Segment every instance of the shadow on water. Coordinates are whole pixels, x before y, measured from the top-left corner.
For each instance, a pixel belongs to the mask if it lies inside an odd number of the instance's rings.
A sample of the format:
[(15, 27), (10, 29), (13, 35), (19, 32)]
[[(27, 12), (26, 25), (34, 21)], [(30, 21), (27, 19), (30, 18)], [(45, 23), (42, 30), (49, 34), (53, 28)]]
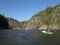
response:
[(0, 45), (60, 45), (60, 30), (58, 30), (56, 31), (57, 30), (53, 31), (55, 33), (51, 35), (42, 34), (40, 30), (14, 30), (10, 29), (8, 30), (1, 30), (0, 33)]

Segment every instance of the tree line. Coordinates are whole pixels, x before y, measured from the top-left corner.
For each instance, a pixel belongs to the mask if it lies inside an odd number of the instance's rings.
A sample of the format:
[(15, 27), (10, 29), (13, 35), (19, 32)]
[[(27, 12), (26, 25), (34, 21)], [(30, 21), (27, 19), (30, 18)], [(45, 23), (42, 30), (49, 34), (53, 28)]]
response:
[(8, 29), (9, 27), (8, 19), (2, 14), (0, 14), (0, 29)]

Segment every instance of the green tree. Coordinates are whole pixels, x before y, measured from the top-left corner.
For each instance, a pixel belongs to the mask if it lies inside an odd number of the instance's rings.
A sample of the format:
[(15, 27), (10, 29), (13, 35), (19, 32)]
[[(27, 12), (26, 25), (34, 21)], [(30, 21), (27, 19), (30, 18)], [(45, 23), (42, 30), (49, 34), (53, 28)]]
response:
[(9, 28), (9, 25), (8, 20), (5, 16), (4, 18), (4, 15), (0, 14), (0, 29), (5, 29)]

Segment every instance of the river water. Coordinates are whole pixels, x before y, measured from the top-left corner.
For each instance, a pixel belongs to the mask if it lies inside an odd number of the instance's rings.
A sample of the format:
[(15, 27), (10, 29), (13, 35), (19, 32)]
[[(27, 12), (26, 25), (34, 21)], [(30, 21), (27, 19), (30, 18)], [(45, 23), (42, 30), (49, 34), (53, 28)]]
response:
[(59, 30), (55, 31), (52, 32), (55, 32), (51, 35), (49, 35), (41, 33), (41, 31), (39, 30), (16, 30), (11, 29), (7, 30), (1, 30), (0, 33), (0, 45), (60, 45), (60, 31)]

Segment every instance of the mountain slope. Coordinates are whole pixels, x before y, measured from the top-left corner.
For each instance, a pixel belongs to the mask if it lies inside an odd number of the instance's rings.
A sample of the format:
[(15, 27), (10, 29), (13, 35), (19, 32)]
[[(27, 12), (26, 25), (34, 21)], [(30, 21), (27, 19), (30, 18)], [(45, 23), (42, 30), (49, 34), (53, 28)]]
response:
[(19, 23), (21, 23), (15, 19), (11, 18), (7, 18), (9, 23), (9, 26), (13, 28), (15, 28), (19, 27)]
[(60, 29), (59, 26), (60, 28), (60, 4), (58, 5), (53, 7), (49, 7), (42, 11), (33, 16), (31, 19), (24, 23), (23, 28), (28, 29), (47, 29), (48, 25), (50, 29)]

